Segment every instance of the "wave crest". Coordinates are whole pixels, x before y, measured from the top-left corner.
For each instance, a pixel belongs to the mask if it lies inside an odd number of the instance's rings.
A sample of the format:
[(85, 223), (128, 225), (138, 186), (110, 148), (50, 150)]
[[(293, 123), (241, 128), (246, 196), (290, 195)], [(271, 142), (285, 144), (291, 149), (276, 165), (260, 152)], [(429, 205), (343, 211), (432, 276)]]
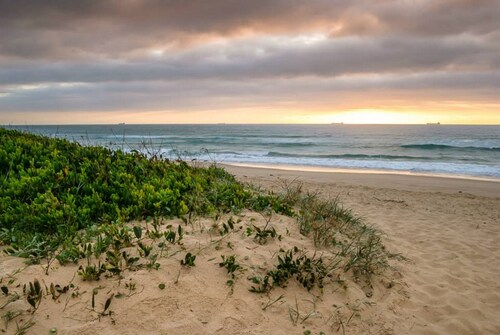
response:
[(500, 147), (487, 147), (465, 146), (458, 146), (439, 144), (434, 144), (431, 143), (427, 144), (412, 144), (402, 145), (399, 147), (403, 148), (427, 150), (466, 150), (471, 151), (475, 150), (482, 151), (499, 151), (500, 153)]

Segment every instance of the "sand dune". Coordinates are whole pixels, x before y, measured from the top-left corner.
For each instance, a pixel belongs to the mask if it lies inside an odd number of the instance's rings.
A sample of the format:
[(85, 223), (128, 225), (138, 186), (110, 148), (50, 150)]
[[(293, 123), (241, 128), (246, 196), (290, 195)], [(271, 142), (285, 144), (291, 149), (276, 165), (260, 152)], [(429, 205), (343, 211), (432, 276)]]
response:
[[(309, 292), (293, 279), (286, 288), (275, 288), (268, 294), (256, 294), (248, 291), (252, 283), (247, 279), (275, 263), (277, 250), (297, 246), (312, 255), (314, 248), (311, 240), (301, 235), (293, 219), (273, 214), (271, 223), (284, 238), (270, 240), (262, 246), (245, 234), (245, 229), (254, 225), (264, 225), (267, 219), (262, 214), (247, 212), (233, 218), (239, 221), (234, 232), (223, 238), (210, 229), (214, 224), (209, 220), (198, 221), (184, 237), (183, 248), (197, 253), (196, 266), (190, 268), (179, 265), (186, 251), (174, 252), (159, 260), (160, 270), (127, 272), (121, 281), (103, 278), (99, 282), (95, 311), (90, 310), (91, 293), (97, 284), (85, 282), (75, 275), (78, 266), (54, 266), (47, 277), (40, 265), (25, 267), (22, 259), (0, 255), (0, 276), (4, 282), (14, 277), (19, 285), (37, 278), (47, 285), (73, 283), (75, 295), (66, 294), (55, 300), (45, 297), (34, 317), (36, 324), (28, 330), (28, 334), (46, 334), (54, 326), (59, 334), (301, 334), (309, 330), (313, 334), (471, 334), (500, 334), (500, 284), (500, 183), (419, 177), (374, 175), (355, 175), (227, 167), (241, 179), (272, 190), (282, 185), (284, 179), (303, 183), (307, 190), (320, 192), (325, 197), (340, 197), (346, 206), (383, 231), (385, 244), (390, 252), (402, 256), (390, 259), (391, 268), (373, 281), (373, 291), (368, 295), (362, 283), (347, 275), (325, 286), (323, 292), (316, 288)], [(230, 278), (225, 269), (218, 266), (222, 255), (235, 254), (245, 270), (237, 273), (233, 290), (225, 283)], [(110, 294), (122, 296), (113, 300), (110, 307), (112, 315), (98, 315)], [(29, 307), (25, 301), (18, 300), (8, 308), (27, 311)], [(7, 334), (14, 334), (17, 326), (12, 322), (1, 327)], [(321, 255), (328, 257), (328, 250), (320, 250)], [(176, 226), (182, 222), (175, 220), (168, 223)], [(24, 322), (32, 316), (23, 313)]]

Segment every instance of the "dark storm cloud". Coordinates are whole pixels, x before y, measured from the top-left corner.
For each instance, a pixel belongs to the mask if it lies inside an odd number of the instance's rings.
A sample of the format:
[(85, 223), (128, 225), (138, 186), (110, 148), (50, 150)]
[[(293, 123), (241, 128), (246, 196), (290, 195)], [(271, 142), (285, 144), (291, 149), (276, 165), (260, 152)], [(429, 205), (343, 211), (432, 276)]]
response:
[(500, 2), (493, 0), (398, 1), (384, 0), (361, 0), (357, 1), (339, 0), (311, 0), (305, 1), (271, 0), (236, 1), (232, 0), (188, 1), (133, 0), (97, 1), (44, 1), (2, 0), (0, 10), (0, 53), (4, 58), (17, 59), (26, 58), (69, 59), (92, 56), (103, 57), (122, 57), (160, 44), (168, 46), (179, 45), (200, 39), (237, 36), (243, 34), (294, 34), (319, 30), (332, 35), (354, 35), (399, 34), (422, 36), (438, 36), (467, 34), (484, 36), (499, 30)]
[(300, 44), (276, 45), (277, 41), (244, 41), (223, 46), (215, 45), (176, 54), (117, 62), (110, 60), (104, 60), (100, 62), (67, 62), (22, 64), (8, 68), (0, 69), (0, 84), (22, 84), (52, 82), (87, 82), (155, 80), (202, 79), (242, 79), (309, 76), (332, 77), (349, 74), (370, 73), (403, 73), (457, 68), (489, 70), (494, 70), (500, 49), (473, 39), (407, 39), (387, 38), (375, 39), (353, 38), (343, 38), (318, 42), (307, 47)]
[[(133, 54), (134, 51), (160, 44), (171, 45), (182, 45), (190, 41), (211, 36), (231, 36), (246, 32), (257, 31), (269, 31), (293, 33), (298, 31), (314, 29), (321, 23), (315, 20), (328, 20), (326, 13), (333, 14), (346, 6), (343, 2), (316, 1), (312, 3), (292, 3), (287, 0), (271, 1), (242, 1), (226, 0), (204, 1), (123, 1), (114, 1), (3, 1), (0, 28), (3, 32), (0, 42), (1, 47), (0, 51), (5, 57), (46, 58), (66, 59), (75, 57), (84, 57), (89, 51), (95, 55), (118, 56)], [(45, 45), (39, 45), (36, 40), (43, 40)]]

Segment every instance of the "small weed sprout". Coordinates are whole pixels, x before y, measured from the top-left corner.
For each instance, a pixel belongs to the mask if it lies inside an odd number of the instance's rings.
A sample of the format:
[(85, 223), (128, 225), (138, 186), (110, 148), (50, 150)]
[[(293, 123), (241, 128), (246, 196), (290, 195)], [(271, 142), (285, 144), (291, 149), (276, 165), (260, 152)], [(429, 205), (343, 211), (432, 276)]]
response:
[[(12, 311), (7, 311), (2, 317), (2, 318), (4, 322), (4, 328), (6, 329), (11, 321), (18, 317), (18, 316), (22, 315), (23, 311), (19, 310), (14, 310)], [(4, 331), (3, 329), (2, 331)]]
[(27, 286), (26, 283), (23, 288), (23, 291), (26, 297), (27, 302), (33, 307), (33, 311), (32, 313), (36, 312), (41, 302), (43, 296), (43, 292), (40, 284), (39, 282), (36, 278), (33, 282), (29, 282)]
[(222, 224), (222, 228), (219, 227), (219, 233), (222, 237), (223, 236), (234, 230), (234, 225), (235, 223), (232, 217), (230, 217), (227, 222)]
[(51, 295), (53, 300), (57, 300), (61, 295), (68, 292), (70, 288), (69, 285), (62, 287), (58, 284), (54, 285), (55, 284), (51, 283), (49, 289), (50, 295)]
[(252, 286), (249, 290), (250, 292), (257, 293), (265, 293), (269, 292), (272, 288), (272, 284), (270, 275), (265, 275), (263, 278), (259, 276), (252, 276), (248, 278), (252, 283), (256, 285), (257, 286)]
[(148, 261), (145, 266), (149, 270), (158, 270), (160, 266), (160, 265), (157, 261), (159, 255), (157, 253), (153, 253), (155, 254), (151, 254), (148, 258)]
[(27, 320), (29, 321), (18, 323), (16, 321), (16, 330), (15, 335), (25, 335), (29, 328), (33, 327), (35, 325), (35, 321), (33, 319)]
[(194, 255), (189, 252), (185, 255), (185, 257), (184, 259), (180, 261), (181, 265), (188, 267), (192, 267), (195, 266), (196, 255)]
[(238, 273), (235, 272), (237, 272), (241, 273), (243, 271), (243, 267), (239, 264), (236, 261), (236, 256), (234, 255), (226, 256), (222, 255), (221, 257), (223, 261), (219, 263), (219, 267), (224, 267), (227, 271), (227, 272), (231, 277), (226, 283), (227, 285), (231, 287), (231, 294), (233, 291), (234, 285), (237, 279)]
[(109, 297), (106, 300), (104, 304), (103, 309), (101, 312), (96, 311), (96, 297), (100, 288), (94, 288), (92, 291), (91, 305), (91, 309), (89, 309), (97, 314), (99, 319), (104, 316), (111, 316), (113, 312), (109, 309), (110, 306), (112, 301), (116, 294), (112, 293), (111, 293)]
[(101, 275), (106, 272), (106, 269), (104, 265), (99, 262), (98, 265), (92, 264), (94, 265), (85, 265), (87, 266), (80, 265), (78, 272), (78, 274), (82, 279), (84, 281), (97, 281), (99, 280)]
[(282, 293), (279, 297), (273, 300), (269, 300), (262, 308), (263, 312), (264, 311), (268, 308), (275, 304), (276, 303), (280, 301), (284, 298), (284, 296)]
[(184, 232), (181, 225), (178, 226), (177, 231), (173, 230), (171, 225), (167, 226), (168, 230), (163, 233), (165, 240), (171, 244), (181, 244), (181, 242), (183, 238)]
[(277, 234), (277, 233), (274, 227), (267, 228), (269, 227), (267, 225), (262, 229), (254, 225), (253, 224), (253, 228), (255, 229), (255, 234), (254, 238), (258, 243), (262, 245), (267, 243), (268, 239), (269, 238), (273, 238), (271, 239), (277, 238), (281, 241), (281, 235)]
[(139, 241), (137, 245), (139, 247), (138, 250), (139, 253), (141, 257), (149, 257), (149, 254), (150, 256), (152, 249), (153, 251), (153, 246), (149, 245), (150, 246), (143, 244), (143, 243)]

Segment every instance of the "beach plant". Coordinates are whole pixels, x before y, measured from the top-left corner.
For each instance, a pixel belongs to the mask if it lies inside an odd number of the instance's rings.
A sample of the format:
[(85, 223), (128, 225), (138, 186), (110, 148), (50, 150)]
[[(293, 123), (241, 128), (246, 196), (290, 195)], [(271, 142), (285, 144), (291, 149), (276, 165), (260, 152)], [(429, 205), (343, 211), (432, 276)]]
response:
[(161, 226), (161, 222), (159, 217), (154, 215), (152, 223), (153, 230), (148, 230), (147, 233), (148, 237), (151, 239), (155, 240), (161, 237), (162, 235), (160, 228)]
[(140, 258), (135, 256), (131, 256), (130, 253), (126, 252), (127, 251), (122, 251), (122, 257), (124, 261), (126, 269), (129, 270), (134, 271), (138, 269), (139, 268), (138, 264), (137, 264), (140, 259)]
[(142, 238), (142, 229), (141, 227), (136, 225), (136, 226), (133, 227), (133, 231), (136, 238), (139, 240)]
[(273, 239), (278, 238), (280, 241), (282, 237), (276, 231), (274, 227), (270, 227), (268, 222), (264, 228), (260, 228), (257, 226), (253, 225), (254, 232), (255, 232), (254, 236), (254, 240), (258, 242), (258, 243), (262, 245), (267, 243), (268, 239), (269, 238)]
[[(156, 253), (149, 255), (148, 260), (148, 261), (145, 265), (145, 267), (149, 270), (158, 270), (160, 266), (160, 265), (157, 261), (157, 260), (159, 256), (157, 253)], [(194, 261), (193, 259), (193, 265), (191, 266), (194, 266)]]
[(78, 274), (84, 281), (98, 281), (103, 273), (107, 272), (105, 266), (106, 265), (98, 263), (100, 264), (95, 264), (89, 265), (91, 264), (84, 266), (82, 265), (79, 267)]
[(180, 244), (183, 238), (184, 231), (181, 225), (177, 226), (177, 230), (172, 229), (172, 225), (167, 226), (168, 229), (163, 233), (165, 240), (171, 244)]
[(267, 194), (259, 190), (255, 190), (254, 196), (250, 198), (247, 202), (249, 208), (258, 212), (265, 212), (274, 211), (274, 212), (290, 216), (294, 216), (293, 204), (283, 201), (283, 197), (282, 197), (271, 192)]
[(381, 242), (379, 234), (368, 229), (365, 235), (360, 235), (357, 242), (350, 250), (344, 268), (345, 273), (346, 272), (352, 269), (355, 275), (360, 275), (368, 278), (377, 273), (387, 266), (387, 254), (384, 248), (381, 248)]
[(309, 257), (302, 251), (295, 247), (286, 251), (282, 250), (282, 255), (278, 255), (278, 263), (273, 269), (267, 270), (265, 276), (253, 276), (248, 279), (258, 286), (252, 286), (250, 291), (256, 293), (264, 293), (268, 292), (275, 286), (286, 287), (288, 282), (291, 278), (295, 278), (301, 285), (309, 291), (315, 287), (322, 289), (324, 286), (324, 280), (329, 274), (329, 268), (325, 265), (322, 257)]
[(230, 217), (227, 222), (228, 223), (223, 223), (221, 229), (219, 226), (219, 234), (222, 236), (228, 234), (229, 232), (234, 230), (234, 225), (235, 223), (232, 217)]
[(51, 283), (49, 288), (49, 292), (52, 297), (53, 300), (57, 300), (61, 295), (66, 293), (69, 291), (70, 287), (69, 285), (63, 286), (62, 286), (58, 284)]
[(263, 312), (264, 311), (268, 308), (272, 306), (278, 302), (283, 301), (281, 300), (285, 297), (284, 294), (282, 294), (276, 298), (272, 300), (269, 300), (262, 308)]
[(17, 335), (25, 335), (30, 328), (34, 326), (36, 322), (32, 318), (26, 321), (21, 321), (20, 323), (16, 322), (16, 330), (14, 334)]
[(129, 290), (129, 295), (127, 296), (130, 296), (134, 290), (135, 291), (137, 288), (137, 284), (131, 280), (130, 281), (125, 283), (125, 287)]
[(227, 285), (231, 287), (231, 293), (232, 291), (238, 275), (238, 271), (240, 274), (243, 270), (243, 267), (236, 261), (236, 257), (235, 255), (231, 255), (227, 256), (221, 255), (222, 260), (223, 261), (219, 263), (219, 267), (222, 267), (226, 269), (231, 278), (226, 282)]
[(33, 312), (32, 313), (36, 312), (41, 302), (43, 296), (43, 292), (40, 283), (37, 278), (34, 281), (24, 285), (23, 288), (23, 292), (25, 296), (27, 301), (31, 306), (33, 308)]
[[(20, 316), (24, 313), (23, 312), (22, 310), (9, 310), (4, 314), (2, 315), (2, 319), (4, 322), (4, 327), (6, 330), (10, 322), (19, 316)], [(2, 331), (4, 331), (3, 329)]]
[(187, 252), (183, 260), (180, 261), (181, 265), (189, 267), (191, 267), (195, 266), (196, 255), (194, 255), (189, 252)]
[(265, 293), (269, 292), (272, 288), (272, 283), (270, 275), (266, 275), (263, 277), (257, 275), (251, 276), (248, 279), (256, 286), (252, 285), (249, 291), (255, 293)]
[[(55, 251), (56, 251), (58, 242), (55, 238), (48, 236), (44, 236), (41, 234), (36, 234), (31, 237), (31, 239), (22, 239), (20, 244), (15, 238), (11, 244), (3, 250), (5, 254), (26, 258), (26, 264), (30, 265), (33, 264), (39, 264), (42, 259), (46, 258), (51, 264), (51, 260), (55, 258)], [(10, 233), (16, 234), (16, 232), (10, 229)], [(5, 237), (7, 232), (4, 229)]]
[(112, 315), (110, 314), (113, 312), (109, 311), (109, 308), (113, 299), (114, 295), (115, 294), (111, 294), (106, 300), (104, 305), (103, 310), (100, 314), (101, 316)]
[(124, 259), (123, 260), (122, 254), (119, 248), (114, 248), (111, 250), (106, 251), (106, 264), (105, 269), (114, 275), (120, 275), (124, 269), (123, 263)]
[(112, 292), (106, 300), (103, 306), (103, 310), (99, 312), (97, 311), (96, 310), (96, 297), (98, 293), (100, 288), (95, 288), (92, 290), (91, 305), (91, 309), (89, 309), (97, 314), (97, 318), (99, 319), (104, 316), (111, 316), (112, 312), (109, 308), (113, 299), (115, 296), (114, 292), (113, 294)]
[(231, 275), (234, 279), (234, 275), (237, 270), (241, 270), (242, 269), (241, 265), (236, 262), (236, 257), (235, 255), (231, 255), (227, 256), (221, 255), (222, 260), (223, 261), (219, 263), (219, 267), (224, 267), (227, 271), (227, 273)]
[(139, 254), (143, 257), (149, 257), (153, 249), (153, 246), (151, 245), (146, 245), (140, 241), (137, 243)]
[(65, 265), (69, 263), (77, 264), (78, 260), (85, 257), (84, 253), (82, 252), (82, 248), (77, 244), (75, 244), (73, 238), (67, 238), (69, 239), (61, 244), (59, 253), (57, 254), (56, 258), (61, 265)]
[[(302, 333), (305, 335), (313, 335), (313, 334), (310, 330), (306, 330)], [(317, 334), (320, 335), (326, 335), (325, 332), (321, 331)]]
[(336, 257), (329, 266), (328, 274), (331, 274), (334, 269), (342, 269), (346, 272), (351, 271), (357, 276), (361, 276), (369, 282), (372, 276), (383, 271), (387, 266), (388, 254), (385, 249), (379, 231), (366, 224), (349, 209), (344, 207), (340, 202), (338, 197), (331, 199), (323, 199), (319, 193), (303, 193), (301, 183), (295, 186), (285, 183), (285, 190), (281, 196), (283, 200), (289, 202), (295, 210), (295, 215), (300, 231), (303, 235), (311, 237), (316, 247), (330, 248), (335, 251)]
[(296, 297), (295, 300), (295, 307), (289, 306), (289, 316), (291, 320), (294, 325), (297, 325), (298, 322), (303, 323), (308, 320), (308, 319), (313, 316), (318, 314), (317, 313), (314, 308), (309, 312), (305, 314), (300, 313), (298, 302)]

